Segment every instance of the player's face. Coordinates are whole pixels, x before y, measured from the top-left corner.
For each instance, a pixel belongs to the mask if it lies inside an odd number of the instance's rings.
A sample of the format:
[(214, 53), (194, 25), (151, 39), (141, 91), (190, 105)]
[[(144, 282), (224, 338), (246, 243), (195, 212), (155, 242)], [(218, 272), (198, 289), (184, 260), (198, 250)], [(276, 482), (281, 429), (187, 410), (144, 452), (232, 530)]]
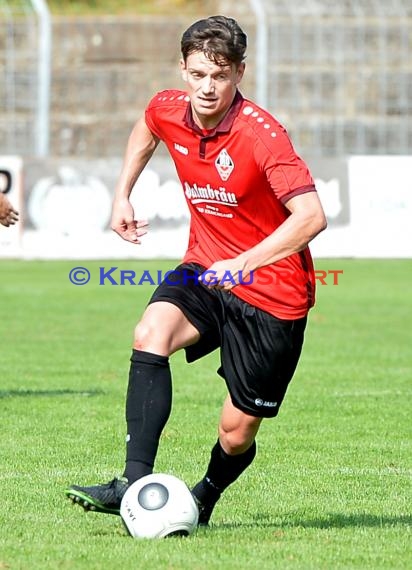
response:
[(182, 77), (187, 84), (187, 89), (191, 102), (195, 122), (202, 128), (210, 129), (216, 126), (224, 116), (229, 108), (235, 95), (237, 86), (242, 79), (245, 67), (243, 63), (238, 66), (233, 63), (218, 65), (207, 57), (203, 52), (194, 52), (187, 57), (186, 61), (181, 60)]

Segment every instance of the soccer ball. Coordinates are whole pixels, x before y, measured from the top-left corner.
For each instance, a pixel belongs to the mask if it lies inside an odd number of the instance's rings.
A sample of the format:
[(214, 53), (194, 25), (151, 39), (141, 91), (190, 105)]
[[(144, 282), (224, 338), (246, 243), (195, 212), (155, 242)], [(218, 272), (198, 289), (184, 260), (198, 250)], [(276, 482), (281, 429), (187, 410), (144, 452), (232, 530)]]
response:
[(126, 491), (121, 503), (120, 512), (123, 521), (130, 535), (135, 538), (161, 538), (173, 535), (187, 536), (191, 534), (197, 526), (199, 513), (197, 505), (186, 483), (173, 475), (157, 473), (145, 476), (133, 483)]

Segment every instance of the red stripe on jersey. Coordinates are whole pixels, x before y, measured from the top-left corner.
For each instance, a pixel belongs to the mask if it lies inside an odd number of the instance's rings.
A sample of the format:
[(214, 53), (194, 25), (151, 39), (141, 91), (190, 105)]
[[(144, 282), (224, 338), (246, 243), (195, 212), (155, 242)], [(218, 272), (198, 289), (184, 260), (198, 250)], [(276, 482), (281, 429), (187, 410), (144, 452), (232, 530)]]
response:
[(294, 197), (305, 193), (317, 191), (313, 183), (312, 185), (305, 186), (297, 189), (284, 196), (281, 200), (282, 203), (285, 204), (291, 199)]

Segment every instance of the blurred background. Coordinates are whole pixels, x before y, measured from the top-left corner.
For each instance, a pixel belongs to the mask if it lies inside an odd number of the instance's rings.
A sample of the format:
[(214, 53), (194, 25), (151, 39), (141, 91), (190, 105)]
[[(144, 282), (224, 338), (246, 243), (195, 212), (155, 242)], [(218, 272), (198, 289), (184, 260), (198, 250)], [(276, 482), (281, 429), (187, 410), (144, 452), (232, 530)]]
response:
[(130, 130), (154, 93), (165, 88), (184, 88), (178, 66), (181, 33), (195, 20), (219, 13), (236, 18), (248, 36), (247, 71), (240, 91), (271, 112), (286, 127), (298, 151), (312, 169), (329, 221), (329, 229), (313, 242), (314, 256), (412, 257), (412, 123), (412, 0), (257, 0), (0, 0), (0, 170), (12, 174), (12, 186), (7, 188), (7, 176), (0, 177), (0, 185), (23, 213), (18, 228), (0, 229), (0, 256), (31, 258), (180, 257), (186, 246), (188, 215), (174, 169), (164, 149), (160, 147), (132, 193), (138, 218), (150, 218), (152, 233), (138, 252), (108, 231), (111, 198)]

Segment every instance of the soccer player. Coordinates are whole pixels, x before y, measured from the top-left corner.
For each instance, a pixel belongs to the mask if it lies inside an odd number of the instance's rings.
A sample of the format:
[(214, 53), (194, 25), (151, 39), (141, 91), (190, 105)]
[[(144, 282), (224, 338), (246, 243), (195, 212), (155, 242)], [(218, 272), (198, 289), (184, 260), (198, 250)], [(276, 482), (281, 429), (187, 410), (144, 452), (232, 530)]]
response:
[(218, 429), (219, 437), (212, 450), (205, 475), (191, 490), (199, 506), (199, 524), (206, 525), (221, 494), (253, 461), (256, 451), (255, 439), (263, 419), (276, 417), (301, 353), (307, 314), (314, 302), (315, 284), (313, 266), (308, 244), (327, 224), (309, 169), (294, 150), (285, 130), (272, 115), (241, 95), (238, 88), (245, 70), (246, 37), (235, 20), (220, 15), (197, 21), (184, 32), (181, 42), (181, 72), (188, 90), (167, 90), (155, 95), (131, 133), (113, 204), (112, 227), (124, 240), (139, 244), (146, 231), (146, 222), (136, 220), (129, 198), (135, 183), (160, 141), (165, 143), (176, 167), (191, 215), (189, 244), (182, 263), (155, 291), (135, 331), (126, 402), (127, 438), (124, 475), (105, 484), (83, 487), (74, 485), (65, 491), (68, 496), (87, 510), (118, 514), (122, 497), (130, 484), (153, 471), (160, 436), (171, 411), (172, 388), (169, 355), (184, 348), (187, 361), (192, 362), (220, 347), (221, 365), (217, 373), (225, 380), (228, 393), (223, 405)]
[(15, 224), (18, 220), (18, 212), (15, 210), (6, 196), (3, 192), (0, 192), (0, 223), (4, 226), (8, 227)]

